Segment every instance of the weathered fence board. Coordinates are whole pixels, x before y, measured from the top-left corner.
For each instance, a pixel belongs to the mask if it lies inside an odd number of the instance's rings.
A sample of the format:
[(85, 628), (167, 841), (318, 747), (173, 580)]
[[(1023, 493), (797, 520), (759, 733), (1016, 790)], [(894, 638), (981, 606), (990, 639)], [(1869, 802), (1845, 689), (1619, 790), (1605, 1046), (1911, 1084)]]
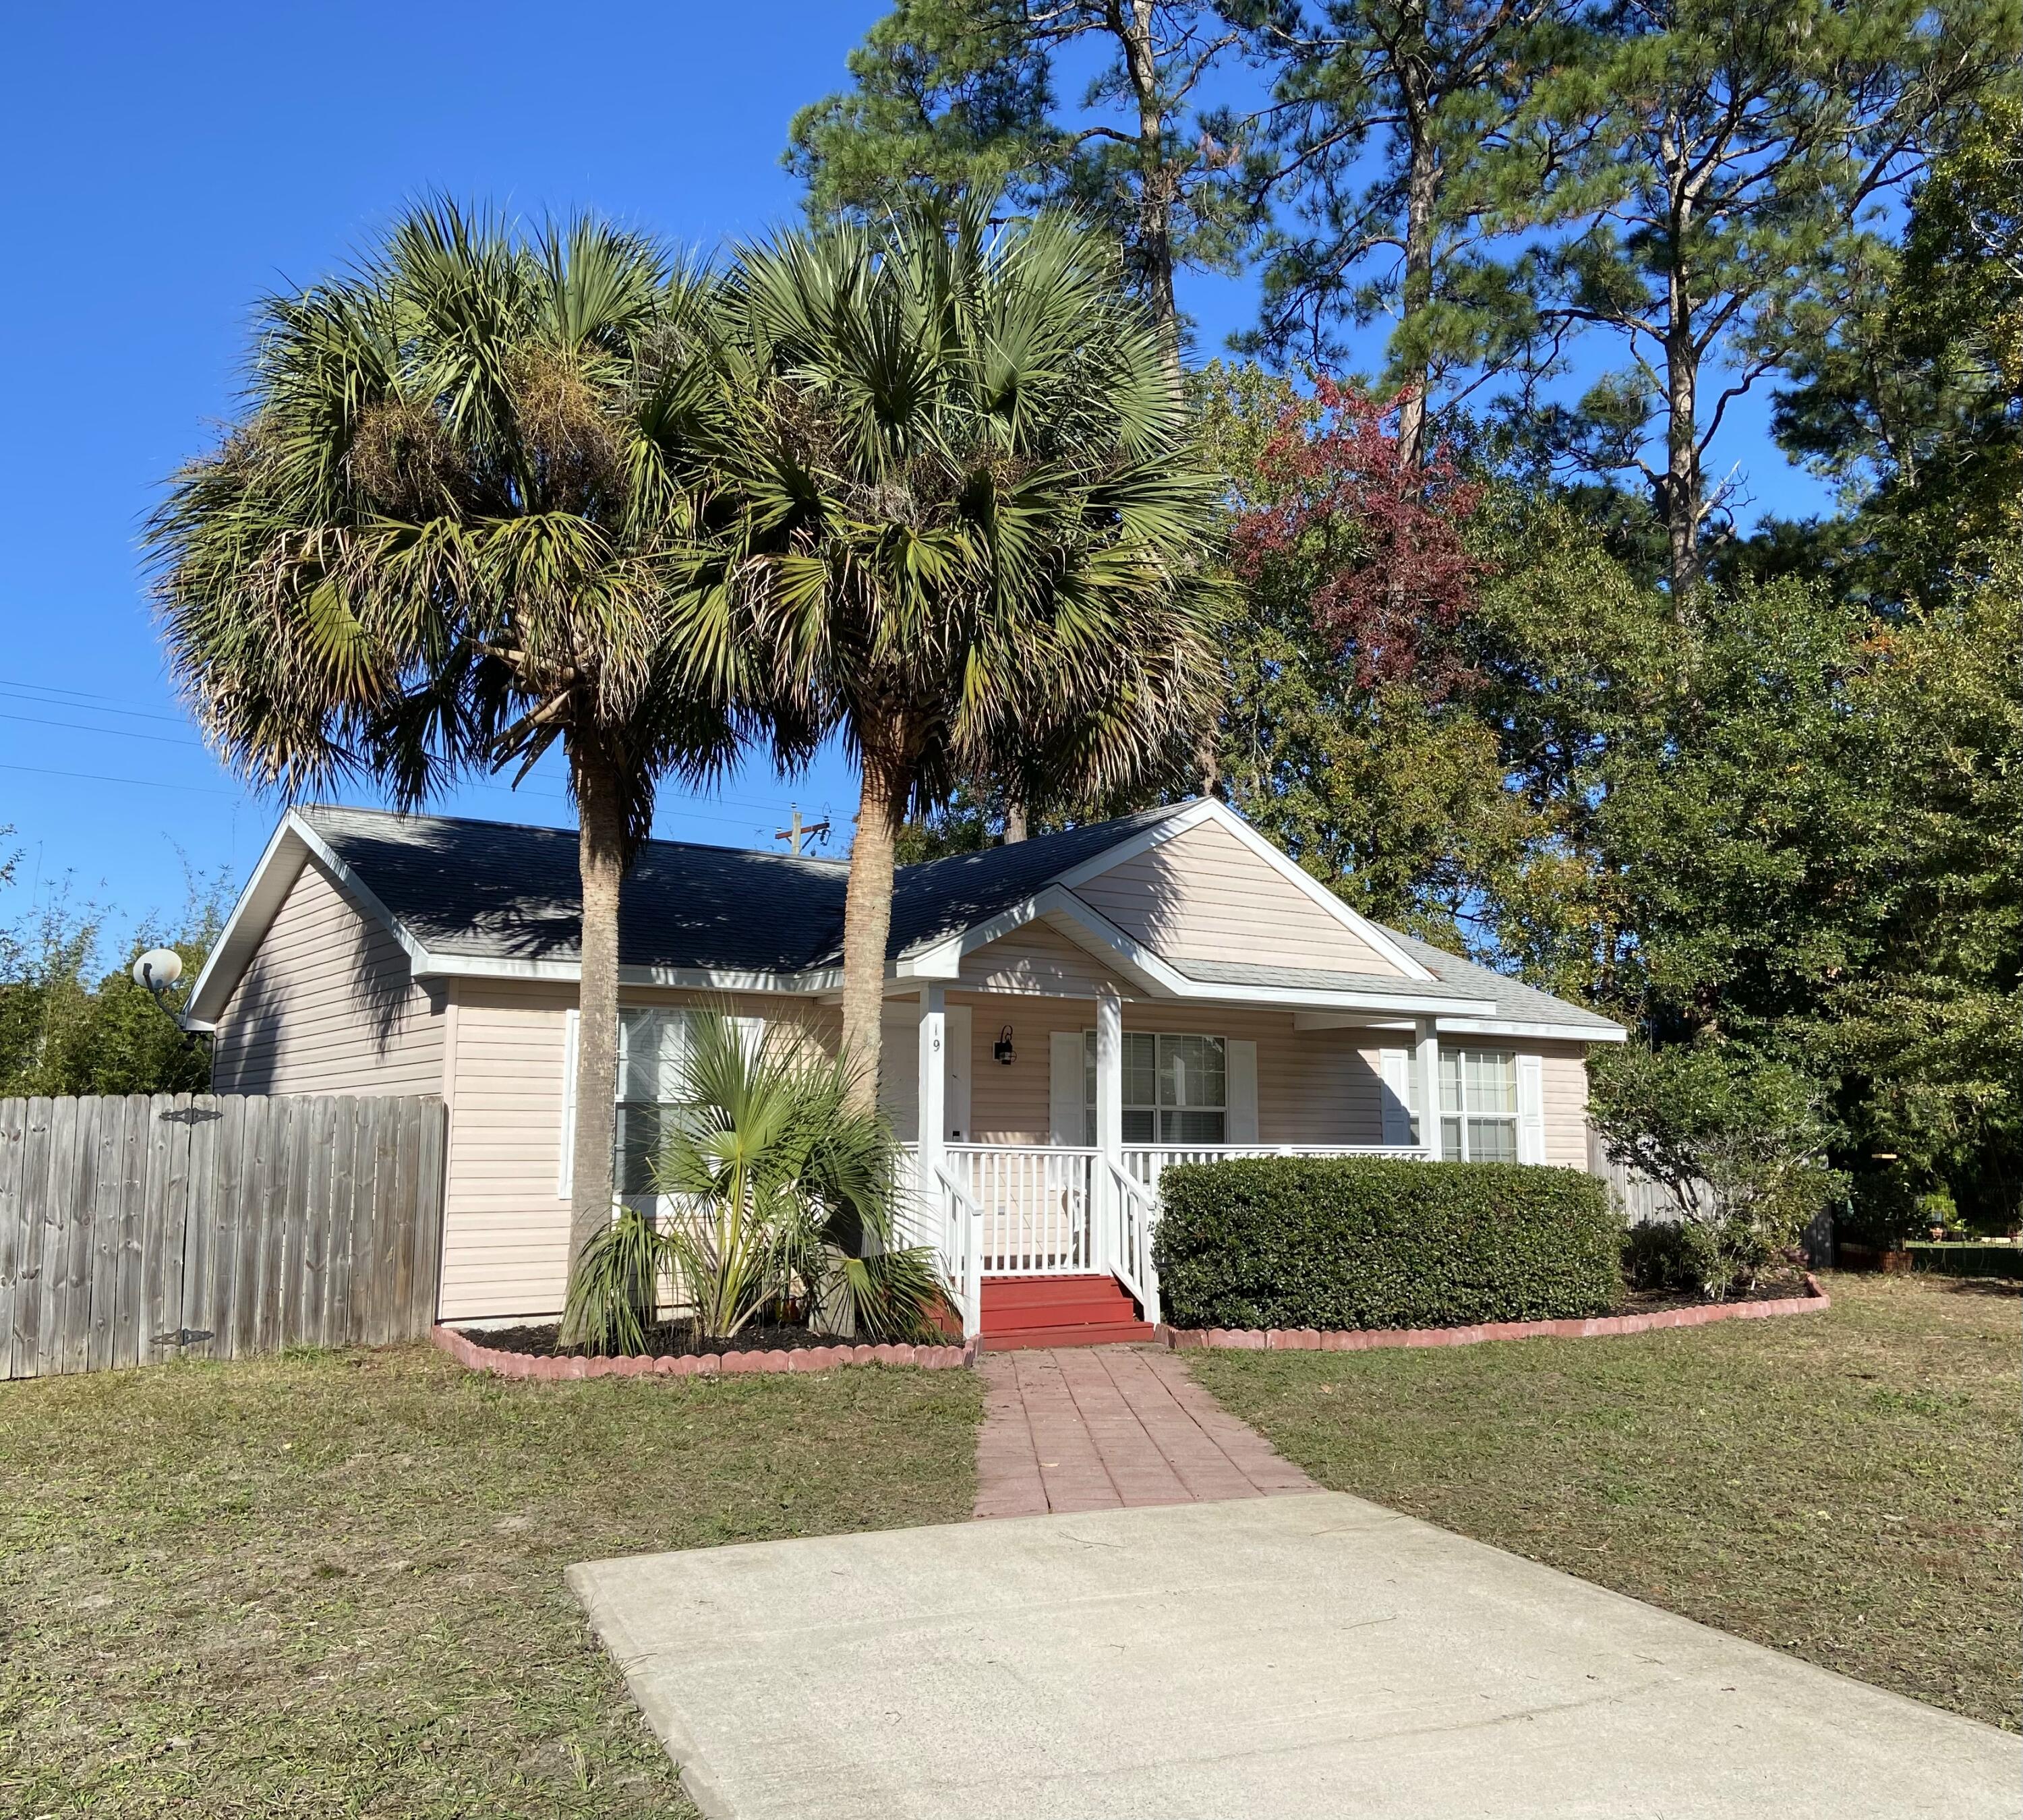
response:
[(375, 1343), (424, 1336), (434, 1317), (441, 1243), (444, 1109), (435, 1098), (178, 1095), (0, 1099), (0, 1379), (119, 1368), (182, 1356), (229, 1358), (300, 1345)]
[(1630, 1223), (1671, 1223), (1684, 1217), (1687, 1212), (1670, 1187), (1631, 1165), (1611, 1157), (1598, 1135), (1590, 1130), (1588, 1135), (1588, 1172), (1608, 1182), (1622, 1213)]

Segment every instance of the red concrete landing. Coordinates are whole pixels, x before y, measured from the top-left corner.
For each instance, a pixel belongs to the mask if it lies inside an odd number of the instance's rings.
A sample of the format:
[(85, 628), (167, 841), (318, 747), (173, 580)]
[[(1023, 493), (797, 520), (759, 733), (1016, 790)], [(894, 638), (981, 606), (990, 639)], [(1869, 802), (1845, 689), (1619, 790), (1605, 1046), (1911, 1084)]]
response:
[(979, 1444), (979, 1488), (974, 1515), (1001, 1517), (1264, 1497), (1319, 1489), (1247, 1425), (1225, 1413), (1196, 1384), (1179, 1358), (1163, 1351), (1120, 1347), (987, 1354), (979, 1361), (986, 1383), (986, 1416)]

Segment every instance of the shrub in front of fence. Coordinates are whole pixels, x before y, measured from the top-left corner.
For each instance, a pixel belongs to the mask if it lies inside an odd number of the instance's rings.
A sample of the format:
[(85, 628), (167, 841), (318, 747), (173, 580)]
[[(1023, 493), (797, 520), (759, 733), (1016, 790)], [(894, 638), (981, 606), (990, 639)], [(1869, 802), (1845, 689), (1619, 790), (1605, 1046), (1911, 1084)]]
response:
[(1622, 1228), (1602, 1181), (1571, 1169), (1511, 1164), (1436, 1164), (1375, 1159), (1283, 1157), (1170, 1167), (1161, 1175), (1154, 1256), (1167, 1321), (1175, 1327), (1347, 1329), (1440, 1327), (1496, 1321), (1590, 1317), (1612, 1313), (1622, 1302)]

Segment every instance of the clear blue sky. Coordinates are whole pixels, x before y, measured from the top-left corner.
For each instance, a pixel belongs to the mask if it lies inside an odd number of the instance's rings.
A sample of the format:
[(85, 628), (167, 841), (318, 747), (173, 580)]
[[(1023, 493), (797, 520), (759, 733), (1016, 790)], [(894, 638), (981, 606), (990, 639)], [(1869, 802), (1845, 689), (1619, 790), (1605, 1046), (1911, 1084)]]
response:
[[(112, 4), (26, 9), (13, 16), (0, 95), (0, 158), (13, 276), (0, 293), (0, 819), (22, 857), (16, 888), (0, 893), (0, 926), (19, 919), (37, 882), (114, 906), (119, 929), (181, 903), (184, 866), (243, 876), (277, 818), (278, 805), (247, 795), (203, 750), (170, 689), (138, 572), (137, 532), (164, 478), (233, 411), (251, 304), (265, 290), (313, 280), (369, 240), (408, 199), (435, 188), (532, 214), (587, 206), (703, 247), (792, 217), (798, 199), (777, 161), (792, 110), (843, 82), (844, 54), (884, 8), (876, 0), (777, 0), (767, 6), (607, 2), (587, 10), (497, 4)], [(768, 844), (791, 799), (847, 827), (855, 797), (847, 769), (834, 757), (792, 784), (750, 767), (707, 800), (668, 795), (656, 824), (660, 835), (738, 846)], [(1759, 508), (1816, 509), (1818, 490), (1787, 470), (1752, 413), (1722, 452), (1745, 466)], [(496, 786), (466, 787), (445, 804), (450, 813), (568, 824), (560, 780), (551, 771), (510, 795)], [(1184, 294), (1209, 351), (1248, 319), (1247, 287), (1197, 283)]]

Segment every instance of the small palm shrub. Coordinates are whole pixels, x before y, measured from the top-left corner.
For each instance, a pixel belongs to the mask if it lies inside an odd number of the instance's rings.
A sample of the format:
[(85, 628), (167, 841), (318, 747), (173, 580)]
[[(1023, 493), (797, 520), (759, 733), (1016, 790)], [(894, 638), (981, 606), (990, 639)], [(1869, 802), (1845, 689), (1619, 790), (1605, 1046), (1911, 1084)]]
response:
[(600, 1355), (636, 1354), (646, 1350), (647, 1331), (657, 1323), (660, 1279), (665, 1268), (665, 1246), (653, 1222), (635, 1208), (627, 1207), (587, 1243), (569, 1285), (562, 1335), (569, 1343)]
[(668, 1209), (657, 1222), (627, 1208), (585, 1250), (565, 1317), (563, 1340), (598, 1350), (639, 1350), (668, 1286), (704, 1341), (726, 1341), (760, 1317), (802, 1319), (825, 1331), (881, 1341), (934, 1338), (935, 1314), (949, 1299), (931, 1249), (895, 1244), (896, 1215), (905, 1181), (905, 1155), (881, 1113), (861, 1109), (855, 1071), (847, 1062), (824, 1056), (803, 1032), (777, 1025), (755, 1040), (734, 1021), (712, 1012), (690, 1020), (689, 1051), (677, 1069), (677, 1103), (668, 1109), (654, 1183)]

